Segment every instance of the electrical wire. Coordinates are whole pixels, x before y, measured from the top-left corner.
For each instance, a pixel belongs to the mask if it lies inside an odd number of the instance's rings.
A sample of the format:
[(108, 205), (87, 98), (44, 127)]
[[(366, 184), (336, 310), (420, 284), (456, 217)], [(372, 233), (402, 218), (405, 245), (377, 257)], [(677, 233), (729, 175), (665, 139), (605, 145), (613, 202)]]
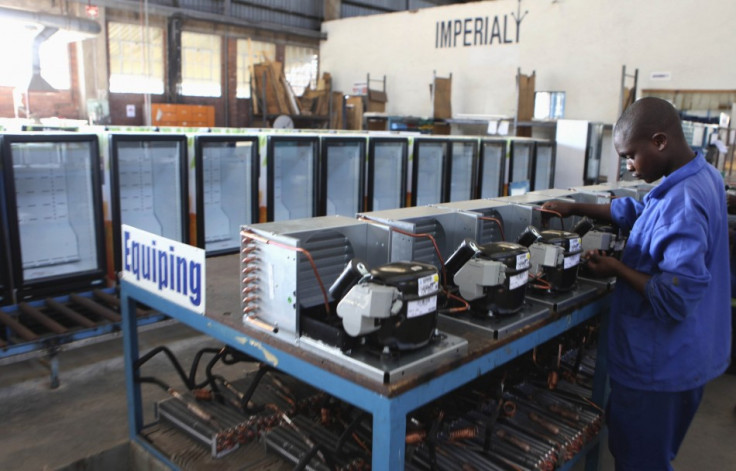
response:
[(241, 231), (241, 236), (256, 241), (288, 250), (301, 253), (306, 256), (312, 268), (322, 293), (326, 312), (329, 316), (330, 312), (329, 299), (324, 285), (313, 258), (310, 252), (304, 248), (291, 246), (277, 242), (273, 240), (262, 237), (254, 233), (247, 231)]

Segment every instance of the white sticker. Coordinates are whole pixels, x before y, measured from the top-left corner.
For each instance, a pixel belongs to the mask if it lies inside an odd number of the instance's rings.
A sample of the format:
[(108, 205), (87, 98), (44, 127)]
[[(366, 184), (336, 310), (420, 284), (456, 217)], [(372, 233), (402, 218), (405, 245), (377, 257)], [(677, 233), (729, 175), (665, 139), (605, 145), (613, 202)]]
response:
[(517, 255), (516, 264), (516, 268), (517, 270), (529, 268), (530, 264), (530, 253), (526, 252), (528, 253), (519, 254)]
[(575, 266), (579, 264), (581, 256), (579, 253), (578, 254), (567, 257), (564, 258), (564, 269), (567, 269)]
[(418, 296), (424, 296), (432, 294), (438, 292), (439, 288), (439, 274), (434, 274), (426, 277), (419, 278), (418, 283)]
[(428, 314), (436, 310), (437, 302), (437, 296), (431, 296), (431, 297), (415, 301), (408, 302), (407, 307), (407, 317), (412, 318), (417, 317)]
[(581, 250), (581, 238), (576, 238), (574, 239), (570, 239), (570, 247), (569, 252), (573, 252)]
[(620, 251), (623, 250), (625, 243), (625, 239), (617, 239), (615, 242), (614, 246), (614, 250), (616, 251)]
[(516, 289), (526, 284), (528, 280), (528, 274), (525, 270), (525, 272), (515, 275), (511, 276), (509, 279), (509, 289), (512, 290)]

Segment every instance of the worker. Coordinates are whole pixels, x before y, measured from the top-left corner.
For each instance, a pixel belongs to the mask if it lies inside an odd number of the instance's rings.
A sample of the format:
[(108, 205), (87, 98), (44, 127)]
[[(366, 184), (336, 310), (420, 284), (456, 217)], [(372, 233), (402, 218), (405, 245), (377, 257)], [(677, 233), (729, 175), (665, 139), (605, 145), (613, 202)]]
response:
[(617, 276), (617, 281), (611, 304), (608, 337), (608, 363), (611, 389), (607, 409), (609, 445), (617, 470), (669, 470), (702, 398), (705, 383), (724, 373), (728, 366), (731, 342), (729, 247), (724, 183), (716, 169), (706, 163), (702, 153), (695, 153), (686, 142), (677, 110), (665, 100), (649, 97), (634, 102), (620, 117), (614, 128), (614, 146), (620, 157), (626, 159), (627, 169), (648, 183), (663, 179), (639, 202), (631, 198), (619, 198), (606, 205), (557, 202), (546, 202), (544, 207), (566, 216), (581, 215), (612, 222), (630, 233), (621, 260), (596, 252), (587, 253), (587, 267), (598, 276)]

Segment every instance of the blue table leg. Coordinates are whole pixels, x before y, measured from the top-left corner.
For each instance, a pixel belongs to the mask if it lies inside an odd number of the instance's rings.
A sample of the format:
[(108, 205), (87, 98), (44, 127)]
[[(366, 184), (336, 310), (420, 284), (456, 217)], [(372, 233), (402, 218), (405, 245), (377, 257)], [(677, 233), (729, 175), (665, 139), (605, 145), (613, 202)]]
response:
[(373, 446), (372, 469), (379, 470), (403, 470), (405, 458), (406, 412), (398, 406), (397, 401), (381, 397), (379, 406), (373, 411)]
[(128, 401), (127, 407), (128, 413), (129, 435), (131, 439), (136, 439), (138, 433), (142, 430), (143, 424), (142, 399), (140, 385), (135, 380), (134, 364), (139, 357), (138, 342), (137, 322), (135, 310), (136, 304), (134, 300), (127, 295), (125, 284), (121, 286), (120, 298), (122, 321), (124, 354), (125, 364), (125, 374), (126, 390)]
[[(600, 326), (598, 336), (598, 343), (595, 374), (593, 380), (592, 400), (602, 408), (605, 409), (608, 395), (608, 388), (607, 383), (608, 377), (607, 372), (608, 330), (609, 312), (607, 308), (600, 316)], [(598, 440), (596, 444), (592, 447), (586, 456), (585, 467), (585, 471), (596, 471), (600, 470), (601, 440)], [(604, 434), (603, 429), (600, 433), (602, 439)]]

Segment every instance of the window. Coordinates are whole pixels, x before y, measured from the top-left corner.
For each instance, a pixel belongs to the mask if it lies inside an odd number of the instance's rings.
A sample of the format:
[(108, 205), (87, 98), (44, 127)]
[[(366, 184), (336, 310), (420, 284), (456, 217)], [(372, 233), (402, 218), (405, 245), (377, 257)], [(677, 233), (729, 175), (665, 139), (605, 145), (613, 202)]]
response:
[(265, 58), (271, 61), (275, 60), (276, 50), (276, 44), (257, 41), (239, 39), (237, 42), (237, 98), (250, 98), (251, 94), (250, 84), (251, 78), (250, 73), (252, 64), (263, 62)]
[(287, 45), (285, 49), (285, 75), (293, 90), (297, 96), (301, 96), (307, 87), (311, 86), (316, 89), (318, 69), (318, 50), (313, 48)]
[(152, 27), (144, 28), (140, 25), (109, 22), (108, 27), (108, 40), (110, 71), (110, 92), (117, 93), (140, 93), (163, 94), (164, 90), (163, 29), (159, 27)]
[[(0, 75), (0, 86), (18, 87), (22, 89), (26, 88), (31, 78), (32, 70), (33, 40), (41, 32), (41, 28), (31, 26), (18, 21), (2, 20), (0, 24), (0, 40), (4, 44), (13, 46), (0, 48), (0, 60), (3, 65), (3, 71)], [(50, 85), (58, 90), (64, 90), (69, 89), (71, 84), (69, 60), (68, 42), (58, 35), (54, 33), (42, 44), (39, 50), (41, 75)]]
[(220, 37), (213, 35), (188, 32), (183, 32), (181, 38), (182, 82), (180, 91), (182, 95), (217, 97), (221, 96), (221, 41)]

